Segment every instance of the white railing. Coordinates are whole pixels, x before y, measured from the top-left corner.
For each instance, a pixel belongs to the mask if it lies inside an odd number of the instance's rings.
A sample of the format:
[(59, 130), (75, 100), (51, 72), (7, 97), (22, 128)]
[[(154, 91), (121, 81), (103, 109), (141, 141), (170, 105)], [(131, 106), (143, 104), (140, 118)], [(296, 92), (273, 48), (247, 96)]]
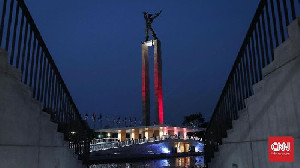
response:
[[(120, 141), (116, 138), (110, 139), (95, 139), (91, 141), (90, 148), (90, 152), (105, 150), (116, 148), (126, 147), (134, 145), (138, 145), (147, 143), (151, 143), (155, 142), (162, 141), (169, 139), (179, 139), (186, 140), (190, 138), (181, 136), (174, 136), (164, 135), (160, 137), (158, 136), (154, 138), (155, 137), (152, 137), (148, 139), (147, 138), (134, 140), (132, 139), (128, 139), (125, 141)], [(197, 137), (191, 137), (190, 139), (195, 140), (199, 140), (199, 138)]]
[(103, 150), (108, 150), (108, 149), (124, 147), (128, 146), (144, 144), (148, 142), (149, 141), (145, 138), (146, 139), (129, 140), (123, 141), (106, 142), (99, 140), (93, 140), (91, 144), (90, 145), (90, 152), (98, 151)]

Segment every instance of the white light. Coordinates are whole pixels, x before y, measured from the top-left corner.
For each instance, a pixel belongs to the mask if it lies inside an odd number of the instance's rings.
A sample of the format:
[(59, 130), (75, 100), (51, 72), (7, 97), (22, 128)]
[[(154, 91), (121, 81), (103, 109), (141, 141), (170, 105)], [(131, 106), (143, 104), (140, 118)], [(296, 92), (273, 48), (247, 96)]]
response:
[(169, 148), (163, 147), (162, 148), (162, 153), (166, 153), (169, 154), (170, 152), (171, 151), (167, 149)]
[(153, 46), (154, 44), (153, 40), (149, 40), (151, 41), (147, 41), (143, 43), (148, 46), (149, 48), (149, 46)]

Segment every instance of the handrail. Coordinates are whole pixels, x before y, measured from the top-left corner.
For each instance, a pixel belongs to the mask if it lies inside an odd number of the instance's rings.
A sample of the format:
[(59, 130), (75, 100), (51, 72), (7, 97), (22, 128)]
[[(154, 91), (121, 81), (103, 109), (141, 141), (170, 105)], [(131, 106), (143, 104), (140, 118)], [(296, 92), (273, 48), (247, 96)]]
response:
[(287, 39), (288, 35), (286, 26), (296, 19), (295, 3), (294, 0), (261, 0), (247, 32), (237, 56), (215, 108), (208, 126), (205, 133), (205, 139), (206, 143), (205, 148), (205, 162), (208, 163), (214, 155), (214, 152), (218, 150), (218, 145), (222, 143), (222, 138), (227, 136), (226, 130), (231, 129), (232, 125), (232, 120), (237, 120), (239, 113), (237, 113), (245, 108), (244, 98), (245, 99), (253, 95), (253, 85), (263, 79), (262, 70), (264, 67), (272, 62), (274, 58), (274, 49), (277, 47)]
[(51, 115), (51, 121), (58, 123), (58, 131), (63, 132), (65, 140), (72, 142), (72, 146), (75, 147), (82, 148), (82, 143), (85, 147), (81, 150), (74, 150), (77, 151), (85, 151), (76, 153), (83, 159), (87, 159), (89, 152), (89, 137), (90, 129), (87, 123), (83, 121), (79, 112), (68, 89), (41, 35), (24, 1), (25, 0), (5, 0), (0, 2), (1, 11), (0, 34), (0, 47), (9, 52), (9, 63), (22, 71), (22, 82), (33, 89), (33, 98), (41, 102), (43, 107), (43, 110)]

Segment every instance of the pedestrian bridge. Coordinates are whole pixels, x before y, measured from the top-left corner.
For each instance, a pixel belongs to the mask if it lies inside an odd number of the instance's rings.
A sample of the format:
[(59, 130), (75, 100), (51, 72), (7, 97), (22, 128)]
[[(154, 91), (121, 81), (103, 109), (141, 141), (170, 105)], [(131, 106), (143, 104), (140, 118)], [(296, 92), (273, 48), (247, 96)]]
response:
[(161, 138), (160, 139), (159, 136), (155, 138), (151, 138), (147, 139), (148, 138), (132, 140), (129, 139), (125, 141), (121, 141), (114, 139), (112, 141), (101, 139), (95, 139), (91, 141), (90, 148), (90, 152), (93, 152), (105, 150), (114, 149), (132, 146), (137, 145), (165, 142), (165, 141), (172, 140), (182, 141), (187, 140), (199, 141), (201, 144), (203, 140), (197, 137), (189, 138), (170, 136), (164, 136)]

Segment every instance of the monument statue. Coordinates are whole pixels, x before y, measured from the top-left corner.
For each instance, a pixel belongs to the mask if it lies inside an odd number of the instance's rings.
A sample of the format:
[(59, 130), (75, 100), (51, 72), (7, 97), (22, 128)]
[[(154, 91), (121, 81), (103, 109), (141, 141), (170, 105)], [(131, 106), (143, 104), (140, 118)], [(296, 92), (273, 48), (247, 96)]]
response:
[(146, 23), (145, 34), (145, 41), (148, 41), (149, 39), (148, 31), (150, 30), (152, 35), (154, 39), (157, 39), (157, 37), (152, 27), (151, 26), (151, 25), (155, 18), (156, 18), (161, 14), (162, 10), (160, 10), (160, 12), (153, 15), (154, 14), (148, 14), (147, 12), (143, 12)]

